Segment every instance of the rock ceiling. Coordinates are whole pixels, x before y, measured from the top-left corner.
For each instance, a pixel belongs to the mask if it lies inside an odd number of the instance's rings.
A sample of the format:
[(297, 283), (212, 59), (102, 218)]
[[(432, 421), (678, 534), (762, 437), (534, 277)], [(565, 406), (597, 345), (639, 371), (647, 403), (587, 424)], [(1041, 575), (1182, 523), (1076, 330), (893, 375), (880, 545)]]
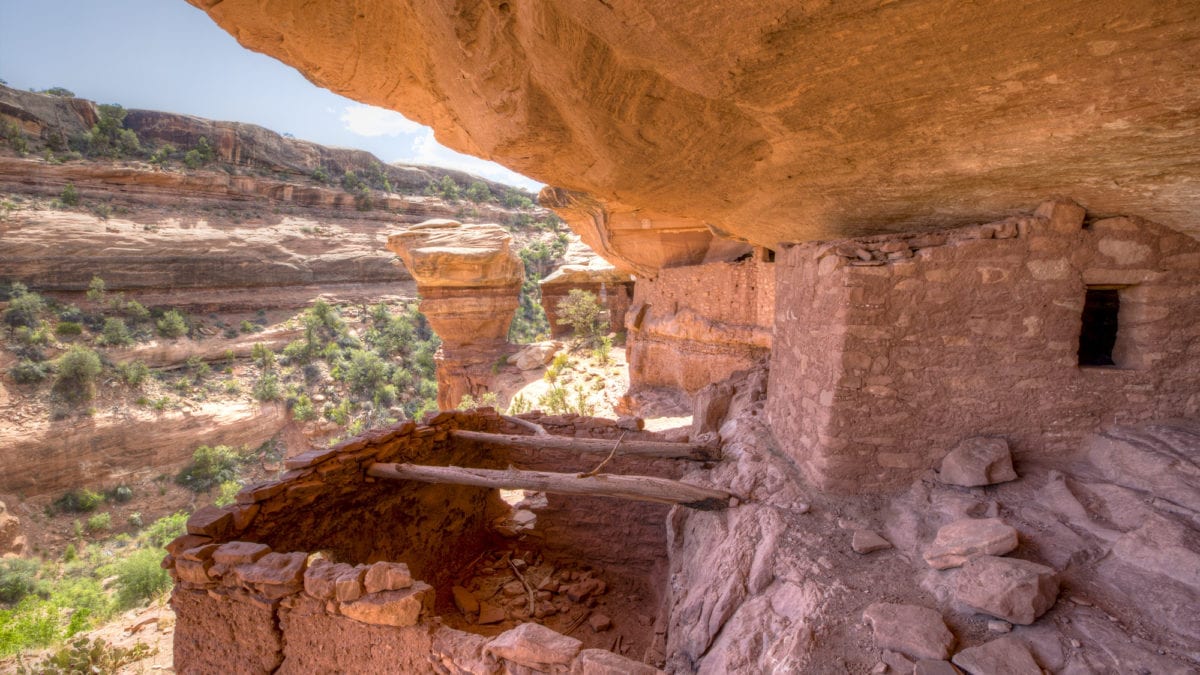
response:
[[(1133, 213), (1200, 236), (1200, 3), (1168, 0), (1077, 0), (964, 3), (951, 0), (765, 0), (745, 1), (539, 0), (361, 0), (351, 3), (316, 3), (305, 0), (191, 0), (246, 46), (293, 65), (317, 84), (360, 101), (394, 109), (435, 129), (439, 141), (457, 150), (494, 160), (557, 188), (561, 200), (590, 204), (594, 220), (618, 222), (621, 229), (666, 229), (666, 239), (709, 226), (719, 234), (760, 244), (937, 227), (1028, 211), (1048, 196), (1073, 197), (1095, 214)], [(689, 262), (704, 258), (704, 248), (672, 241), (658, 247), (683, 250)], [(668, 261), (669, 253), (630, 263), (634, 269)]]

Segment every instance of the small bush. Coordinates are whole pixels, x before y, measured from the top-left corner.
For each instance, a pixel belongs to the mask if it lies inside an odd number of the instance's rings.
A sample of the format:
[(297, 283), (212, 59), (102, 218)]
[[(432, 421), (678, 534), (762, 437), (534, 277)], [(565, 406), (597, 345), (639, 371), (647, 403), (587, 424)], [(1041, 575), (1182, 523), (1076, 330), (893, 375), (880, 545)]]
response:
[(80, 323), (71, 321), (61, 321), (56, 324), (54, 329), (55, 335), (61, 338), (65, 338), (78, 336), (82, 334), (83, 327)]
[(60, 511), (76, 513), (87, 513), (95, 510), (103, 501), (103, 496), (96, 492), (84, 488), (65, 493), (53, 502), (53, 506)]
[(43, 381), (47, 376), (47, 367), (43, 364), (37, 363), (28, 359), (21, 359), (17, 364), (10, 368), (9, 373), (13, 380), (19, 384), (31, 384)]
[(138, 529), (142, 528), (144, 524), (142, 514), (139, 512), (132, 512), (127, 518), (127, 523), (132, 527)]
[(3, 320), (7, 325), (15, 327), (22, 326), (34, 328), (38, 325), (40, 313), (45, 309), (45, 301), (39, 294), (31, 292), (22, 292), (18, 295), (15, 288), (8, 307), (3, 314)]
[(133, 496), (133, 492), (131, 488), (125, 485), (120, 485), (106, 493), (106, 499), (117, 504), (125, 504), (132, 500)]
[(192, 461), (182, 469), (175, 479), (175, 483), (189, 488), (196, 492), (206, 491), (219, 484), (236, 478), (241, 456), (230, 446), (214, 446), (200, 446), (194, 452)]
[(588, 344), (595, 344), (608, 330), (607, 320), (595, 294), (581, 289), (571, 289), (567, 297), (560, 300), (557, 307), (561, 322), (572, 327), (576, 338)]
[(79, 203), (79, 195), (74, 185), (69, 183), (60, 194), (59, 201), (66, 206), (77, 206)]
[(64, 398), (73, 401), (89, 400), (94, 394), (94, 381), (101, 371), (101, 364), (98, 354), (84, 346), (77, 345), (72, 347), (56, 361), (57, 377), (55, 387)]
[(105, 319), (100, 340), (103, 345), (118, 346), (129, 345), (133, 343), (133, 338), (126, 324), (122, 319), (114, 317), (110, 317)]
[(613, 344), (613, 340), (611, 336), (604, 335), (600, 337), (593, 351), (593, 358), (601, 365), (608, 365), (611, 358), (611, 351)]
[(295, 401), (291, 409), (292, 414), (295, 419), (301, 421), (307, 421), (316, 418), (316, 413), (312, 401), (306, 394), (300, 394)]
[(215, 505), (221, 507), (227, 506), (234, 503), (237, 494), (243, 487), (239, 481), (235, 480), (230, 480), (221, 483), (218, 488), (218, 493), (214, 501)]
[(150, 373), (150, 369), (147, 365), (140, 361), (135, 360), (131, 362), (120, 364), (116, 367), (119, 376), (124, 383), (132, 387), (139, 387), (148, 377)]
[(106, 294), (106, 283), (100, 276), (93, 276), (90, 282), (86, 296), (89, 301), (100, 303), (104, 301)]
[(103, 512), (89, 517), (86, 522), (86, 528), (88, 532), (93, 533), (108, 531), (111, 527), (111, 514), (107, 512)]
[(247, 320), (243, 320), (240, 325), (240, 331), (243, 333), (249, 333), (260, 332), (262, 328)]
[(532, 405), (530, 401), (525, 398), (523, 394), (519, 394), (510, 401), (507, 414), (512, 415), (517, 415), (528, 412), (532, 409)]
[(121, 607), (126, 608), (132, 607), (165, 591), (172, 584), (168, 572), (160, 567), (164, 553), (162, 550), (150, 548), (137, 551), (114, 566), (118, 591), (118, 601)]
[(275, 354), (265, 343), (256, 343), (252, 346), (251, 353), (251, 357), (259, 366), (265, 370), (271, 368), (275, 362)]
[(252, 394), (255, 398), (260, 401), (266, 402), (278, 400), (280, 396), (278, 376), (272, 372), (266, 372), (258, 381), (254, 386)]
[(186, 533), (186, 523), (189, 516), (186, 512), (180, 512), (160, 518), (150, 525), (145, 531), (143, 536), (149, 545), (161, 548), (176, 538)]
[(37, 590), (38, 586), (37, 576), (39, 571), (39, 564), (33, 560), (17, 558), (5, 558), (0, 560), (0, 602), (14, 604)]
[(183, 315), (176, 310), (169, 310), (157, 322), (157, 329), (162, 336), (173, 339), (178, 338), (188, 333), (188, 325)]
[(90, 639), (86, 637), (78, 637), (71, 642), (69, 646), (63, 647), (45, 657), (30, 670), (20, 667), (18, 671), (21, 675), (63, 675), (81, 673), (109, 674), (118, 672), (123, 666), (139, 661), (157, 653), (157, 649), (152, 649), (141, 641), (130, 648), (117, 647), (100, 638)]

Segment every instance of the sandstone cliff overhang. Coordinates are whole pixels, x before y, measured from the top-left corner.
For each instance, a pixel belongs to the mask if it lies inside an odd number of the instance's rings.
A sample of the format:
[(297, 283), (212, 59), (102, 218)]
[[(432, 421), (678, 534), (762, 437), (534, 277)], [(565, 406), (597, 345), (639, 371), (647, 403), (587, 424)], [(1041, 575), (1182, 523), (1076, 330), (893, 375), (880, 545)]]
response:
[(760, 245), (957, 225), (1029, 211), (1048, 194), (1069, 195), (1097, 214), (1134, 213), (1196, 236), (1200, 229), (1192, 214), (1200, 210), (1197, 115), (1200, 110), (1200, 4), (1147, 0), (1066, 0), (1050, 3), (837, 2), (639, 2), (635, 0), (541, 2), (529, 0), (451, 6), (410, 0), (315, 3), (298, 0), (191, 0), (246, 46), (291, 64), (320, 86), (367, 103), (389, 107), (433, 128), (439, 141), (459, 151), (494, 160), (546, 183), (590, 195), (616, 216), (649, 209), (673, 220), (685, 219)]

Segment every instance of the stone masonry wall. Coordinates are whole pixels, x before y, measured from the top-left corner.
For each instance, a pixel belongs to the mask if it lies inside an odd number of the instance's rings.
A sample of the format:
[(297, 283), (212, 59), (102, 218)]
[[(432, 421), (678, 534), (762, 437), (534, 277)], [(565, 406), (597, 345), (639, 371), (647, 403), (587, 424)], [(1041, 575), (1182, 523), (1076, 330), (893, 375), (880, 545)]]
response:
[(674, 387), (693, 394), (705, 385), (723, 380), (734, 372), (749, 368), (771, 351), (775, 307), (775, 264), (756, 260), (746, 260), (662, 269), (656, 278), (639, 278), (635, 285), (634, 296), (626, 321), (631, 390), (647, 387)]
[[(934, 466), (961, 438), (979, 435), (1004, 436), (1019, 455), (1070, 452), (1086, 433), (1105, 425), (1200, 413), (1200, 244), (1186, 236), (1135, 218), (1109, 218), (1085, 224), (1085, 211), (1074, 203), (1046, 203), (1032, 216), (945, 232), (793, 246), (780, 254), (776, 334), (768, 409), (775, 435), (813, 481), (828, 489), (851, 492), (885, 489), (907, 483), (918, 473)], [(1120, 287), (1119, 331), (1114, 353), (1116, 367), (1080, 367), (1077, 356), (1085, 291), (1088, 286)]]
[[(513, 464), (552, 470), (585, 470), (593, 465), (590, 457), (544, 455), (535, 451), (509, 451), (449, 438), (452, 429), (517, 433), (521, 430), (486, 408), (471, 412), (443, 412), (421, 425), (410, 422), (371, 432), (328, 449), (315, 450), (286, 460), (287, 472), (277, 480), (246, 487), (232, 506), (202, 508), (189, 519), (187, 533), (169, 544), (164, 564), (176, 582), (171, 602), (176, 613), (175, 666), (179, 673), (227, 672), (232, 665), (247, 673), (374, 672), (494, 672), (546, 667), (545, 657), (566, 668), (616, 667), (616, 672), (653, 672), (643, 665), (603, 650), (582, 649), (582, 643), (538, 624), (522, 624), (491, 638), (447, 628), (435, 615), (435, 606), (449, 606), (453, 575), (495, 539), (487, 524), (506, 510), (493, 490), (373, 479), (364, 473), (373, 462), (404, 462), (498, 468)], [(575, 528), (565, 527), (565, 520), (581, 512), (570, 498), (538, 510), (543, 552), (591, 555), (620, 536), (628, 557), (644, 554), (656, 560), (635, 560), (634, 568), (659, 569), (665, 566), (665, 507), (609, 500), (583, 505), (593, 513), (610, 514)], [(587, 418), (529, 416), (557, 434), (616, 438), (621, 432), (612, 421)], [(672, 476), (679, 471), (668, 464), (654, 467)], [(628, 432), (632, 438), (656, 438), (650, 432)], [(633, 470), (622, 461), (613, 470)], [(547, 647), (530, 652), (532, 643)]]

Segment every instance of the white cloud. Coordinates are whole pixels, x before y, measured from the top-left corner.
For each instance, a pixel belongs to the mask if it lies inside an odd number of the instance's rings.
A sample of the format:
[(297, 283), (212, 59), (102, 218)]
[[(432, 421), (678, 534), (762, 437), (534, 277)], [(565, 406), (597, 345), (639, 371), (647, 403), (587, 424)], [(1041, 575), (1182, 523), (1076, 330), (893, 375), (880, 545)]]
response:
[(367, 137), (390, 136), (417, 133), (427, 128), (406, 118), (399, 113), (389, 110), (372, 106), (359, 104), (345, 107), (340, 117), (345, 129), (354, 134)]
[(495, 163), (451, 150), (437, 142), (431, 129), (425, 128), (424, 132), (413, 141), (412, 147), (413, 157), (401, 159), (400, 161), (444, 167), (464, 171), (506, 184), (518, 186), (536, 192), (541, 188), (542, 184)]

